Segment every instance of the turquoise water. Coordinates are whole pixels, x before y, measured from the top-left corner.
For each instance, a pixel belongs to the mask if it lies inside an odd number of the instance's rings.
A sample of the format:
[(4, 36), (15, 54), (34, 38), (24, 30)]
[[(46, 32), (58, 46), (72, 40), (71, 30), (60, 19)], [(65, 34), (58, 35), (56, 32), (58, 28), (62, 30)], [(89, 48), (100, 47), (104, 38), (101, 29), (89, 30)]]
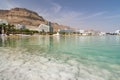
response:
[[(120, 80), (120, 36), (25, 36), (22, 37), (17, 38), (0, 38), (0, 55), (3, 56), (7, 56), (5, 57), (4, 58), (4, 62), (0, 61), (0, 64), (2, 64), (2, 66), (0, 66), (0, 71), (2, 70), (1, 67), (5, 67), (8, 68), (8, 65), (5, 63), (14, 65), (14, 61), (16, 61), (19, 63), (20, 60), (22, 60), (22, 63), (16, 66), (24, 66), (22, 71), (29, 72), (25, 74), (27, 75), (25, 76), (23, 76), (22, 80), (70, 80)], [(2, 74), (2, 78), (0, 78), (1, 79), (7, 79), (3, 76), (6, 75), (6, 72), (3, 73), (0, 73), (0, 77)], [(19, 75), (16, 79), (12, 78), (10, 79), (9, 77), (7, 78), (11, 80), (19, 80)], [(28, 60), (26, 61), (31, 63), (32, 64), (23, 64), (27, 58)], [(27, 70), (28, 66), (32, 66), (31, 65), (34, 67), (30, 67), (31, 73)], [(17, 73), (14, 74), (21, 75), (14, 70), (15, 68), (11, 70)], [(16, 55), (17, 56), (12, 58), (11, 53)], [(9, 59), (13, 61), (12, 63), (7, 61)], [(34, 68), (38, 69), (36, 71), (38, 72), (34, 72)], [(17, 55), (18, 54), (21, 56), (20, 59)], [(3, 57), (0, 57), (0, 60), (3, 60)], [(41, 66), (43, 70), (42, 72), (40, 67)], [(8, 74), (11, 74), (10, 70)], [(34, 75), (31, 78), (30, 75)], [(29, 79), (26, 78), (28, 75)], [(32, 58), (33, 54), (35, 56)], [(36, 60), (36, 58), (41, 60)], [(33, 63), (30, 62), (33, 60)], [(22, 56), (25, 55), (26, 53), (26, 56)], [(9, 58), (6, 57), (10, 56), (9, 57)], [(18, 68), (21, 69), (21, 67)], [(45, 69), (43, 69), (44, 66)], [(18, 72), (20, 72), (19, 69)]]

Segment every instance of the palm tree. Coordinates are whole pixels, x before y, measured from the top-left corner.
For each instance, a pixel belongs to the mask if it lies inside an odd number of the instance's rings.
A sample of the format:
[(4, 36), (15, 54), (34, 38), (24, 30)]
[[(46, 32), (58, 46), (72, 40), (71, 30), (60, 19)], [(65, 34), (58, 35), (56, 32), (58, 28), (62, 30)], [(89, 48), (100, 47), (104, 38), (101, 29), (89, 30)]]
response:
[(13, 25), (8, 24), (7, 31), (9, 35), (10, 33), (14, 34), (16, 30), (15, 31), (15, 26)]
[(13, 25), (7, 24), (9, 25), (7, 25), (3, 23), (4, 24), (0, 24), (0, 34), (5, 34), (9, 35), (10, 33), (14, 33), (15, 31), (15, 26)]
[(2, 24), (0, 24), (0, 34), (2, 34)]
[(3, 23), (3, 24), (0, 25), (2, 35), (3, 34), (6, 32), (6, 27), (7, 25)]

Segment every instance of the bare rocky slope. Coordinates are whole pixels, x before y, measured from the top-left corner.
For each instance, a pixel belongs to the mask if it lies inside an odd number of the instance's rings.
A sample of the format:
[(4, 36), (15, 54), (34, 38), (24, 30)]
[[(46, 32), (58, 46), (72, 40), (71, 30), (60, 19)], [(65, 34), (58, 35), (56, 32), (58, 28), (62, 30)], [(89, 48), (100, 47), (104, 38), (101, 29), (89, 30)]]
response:
[[(14, 9), (6, 10), (0, 10), (0, 19), (5, 19), (11, 24), (23, 24), (28, 26), (27, 28), (32, 28), (30, 27), (29, 26), (35, 27), (33, 28), (37, 28), (40, 24), (44, 23), (42, 24), (47, 24), (48, 21), (43, 18), (43, 17), (38, 15), (36, 12), (23, 8), (12, 8)], [(71, 28), (63, 25), (60, 25), (56, 23), (52, 23), (52, 25), (54, 29), (54, 31), (58, 31), (56, 30), (60, 29)]]

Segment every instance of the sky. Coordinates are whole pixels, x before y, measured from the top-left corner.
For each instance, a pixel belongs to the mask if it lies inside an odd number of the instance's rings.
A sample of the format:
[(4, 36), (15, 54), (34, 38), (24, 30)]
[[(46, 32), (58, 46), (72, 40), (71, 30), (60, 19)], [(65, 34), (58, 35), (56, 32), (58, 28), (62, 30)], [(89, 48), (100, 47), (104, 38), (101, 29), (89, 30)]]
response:
[(91, 29), (108, 32), (113, 32), (118, 29), (120, 29), (120, 0), (0, 0), (0, 9), (10, 9), (15, 7), (26, 8), (36, 12), (41, 16), (47, 20), (68, 26), (75, 27), (73, 28), (80, 29)]

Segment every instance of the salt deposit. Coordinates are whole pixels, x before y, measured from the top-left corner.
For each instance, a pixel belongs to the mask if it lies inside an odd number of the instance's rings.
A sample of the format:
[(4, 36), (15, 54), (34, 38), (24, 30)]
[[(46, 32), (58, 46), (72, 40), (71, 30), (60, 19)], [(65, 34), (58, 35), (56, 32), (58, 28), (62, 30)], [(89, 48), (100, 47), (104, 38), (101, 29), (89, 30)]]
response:
[[(69, 60), (65, 62), (61, 60), (57, 60), (53, 57), (49, 57), (41, 56), (40, 54), (36, 53), (30, 53), (26, 50), (25, 49), (13, 48), (0, 48), (0, 80), (118, 80), (118, 78), (113, 77), (112, 78), (113, 74), (107, 70), (101, 69), (97, 67), (93, 66), (94, 67), (85, 66), (85, 65), (80, 63), (75, 60)], [(116, 77), (118, 76), (117, 74)]]

